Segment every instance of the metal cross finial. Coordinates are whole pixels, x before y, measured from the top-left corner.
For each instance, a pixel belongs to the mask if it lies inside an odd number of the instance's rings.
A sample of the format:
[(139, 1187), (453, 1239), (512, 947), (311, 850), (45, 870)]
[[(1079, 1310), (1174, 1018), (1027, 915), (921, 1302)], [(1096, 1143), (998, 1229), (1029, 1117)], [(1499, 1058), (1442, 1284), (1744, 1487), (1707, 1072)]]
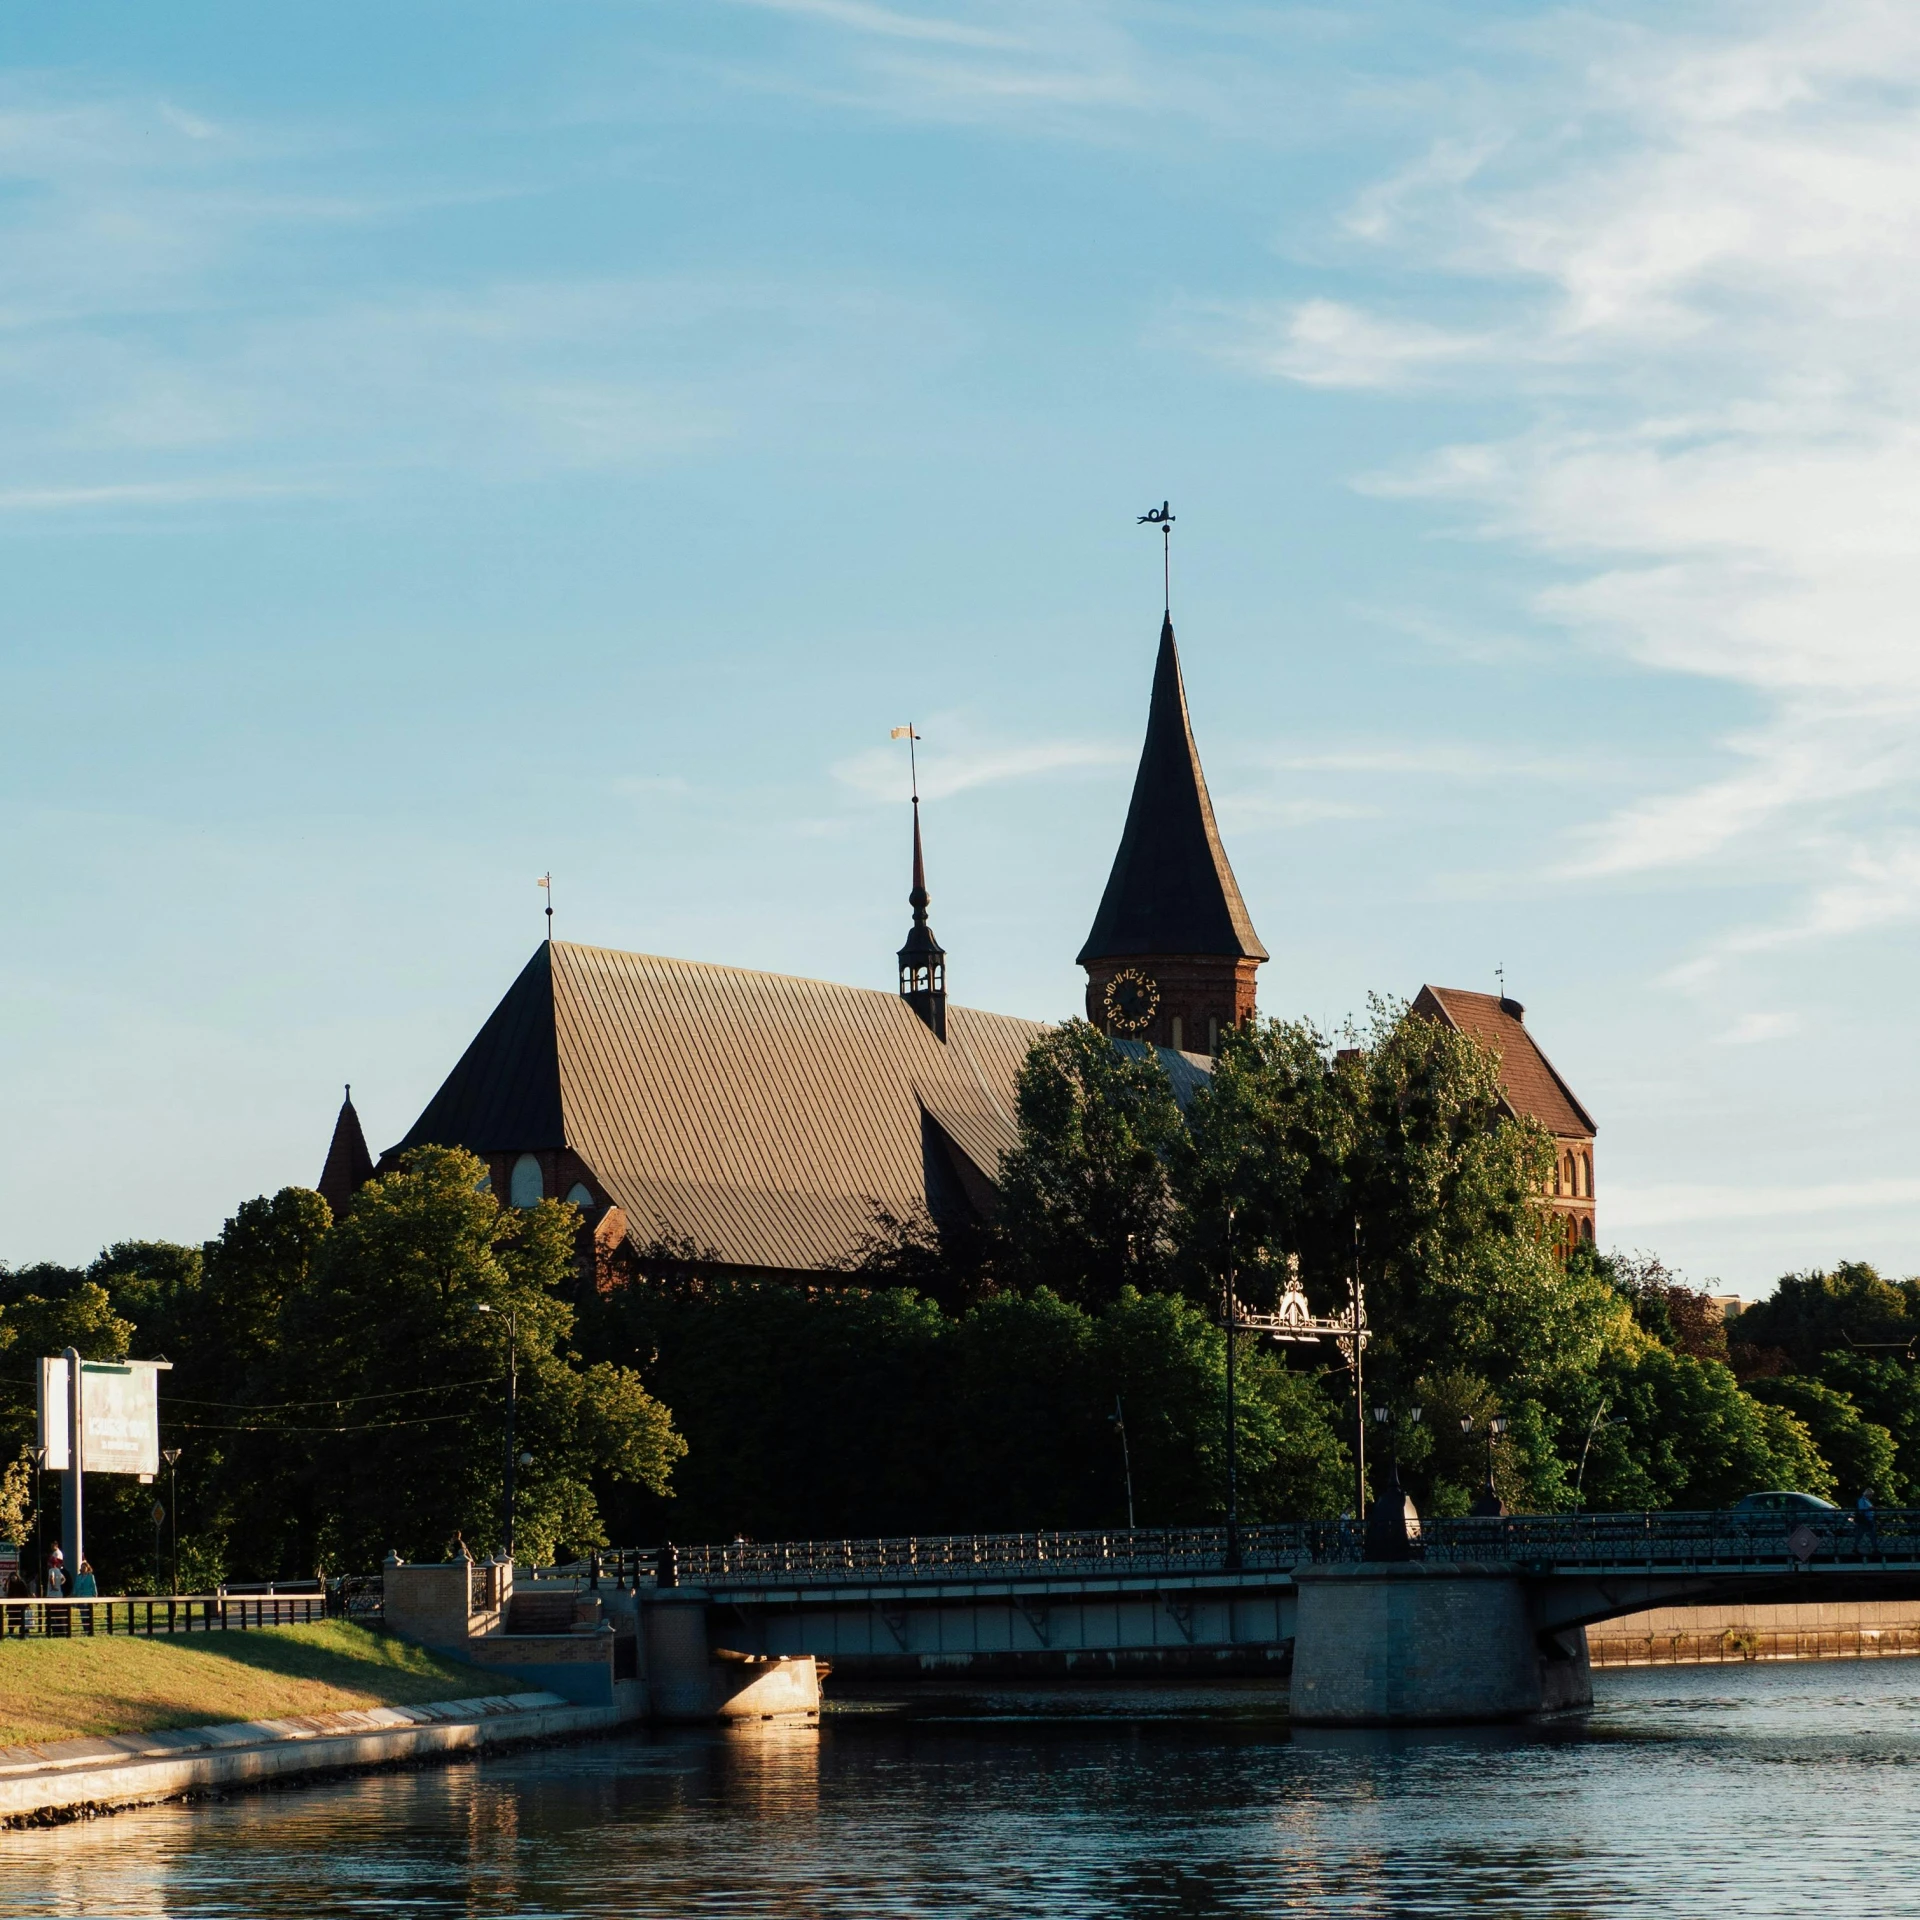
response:
[(1137, 524), (1146, 524), (1158, 527), (1163, 533), (1163, 587), (1165, 608), (1170, 615), (1170, 530), (1175, 519), (1167, 502), (1163, 501), (1162, 506), (1137, 517)]

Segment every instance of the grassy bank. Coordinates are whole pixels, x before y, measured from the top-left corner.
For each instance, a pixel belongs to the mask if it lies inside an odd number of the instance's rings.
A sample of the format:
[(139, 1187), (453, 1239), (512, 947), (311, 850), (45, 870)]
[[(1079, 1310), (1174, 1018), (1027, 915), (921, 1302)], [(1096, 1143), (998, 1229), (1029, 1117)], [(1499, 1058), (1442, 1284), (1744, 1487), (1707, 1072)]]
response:
[(375, 1705), (400, 1705), (494, 1693), (503, 1688), (500, 1676), (444, 1659), (390, 1636), (343, 1620), (306, 1626), (164, 1638), (107, 1637), (0, 1642), (0, 1746), (64, 1738), (326, 1712)]

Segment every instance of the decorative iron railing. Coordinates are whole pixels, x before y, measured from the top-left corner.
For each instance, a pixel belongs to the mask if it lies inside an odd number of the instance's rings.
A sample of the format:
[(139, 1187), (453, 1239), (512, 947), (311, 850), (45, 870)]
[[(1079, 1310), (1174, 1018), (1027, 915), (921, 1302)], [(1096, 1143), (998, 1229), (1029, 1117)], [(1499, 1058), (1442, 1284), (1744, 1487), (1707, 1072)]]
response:
[[(961, 1582), (1117, 1575), (1283, 1571), (1298, 1565), (1363, 1561), (1367, 1529), (1349, 1520), (1241, 1526), (1232, 1562), (1224, 1526), (677, 1545), (612, 1551), (563, 1572), (620, 1586), (682, 1585), (741, 1588), (885, 1581)], [(1883, 1510), (1867, 1522), (1842, 1512), (1818, 1516), (1716, 1512), (1661, 1512), (1427, 1520), (1410, 1543), (1411, 1556), (1433, 1563), (1511, 1564), (1537, 1574), (1558, 1571), (1786, 1571), (1806, 1567), (1896, 1567), (1920, 1571), (1920, 1510)]]

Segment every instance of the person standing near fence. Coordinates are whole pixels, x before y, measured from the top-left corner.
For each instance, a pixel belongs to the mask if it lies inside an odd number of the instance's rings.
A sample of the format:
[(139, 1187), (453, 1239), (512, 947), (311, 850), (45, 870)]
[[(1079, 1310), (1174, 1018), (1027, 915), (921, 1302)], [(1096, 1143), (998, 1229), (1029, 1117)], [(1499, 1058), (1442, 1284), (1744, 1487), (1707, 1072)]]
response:
[[(25, 1601), (31, 1597), (29, 1586), (17, 1565), (7, 1581), (6, 1598), (11, 1601)], [(8, 1631), (14, 1637), (24, 1637), (28, 1630), (28, 1610), (23, 1607), (8, 1608)]]
[[(73, 1594), (76, 1599), (89, 1599), (97, 1597), (98, 1589), (96, 1576), (90, 1562), (83, 1557), (73, 1583)], [(92, 1634), (94, 1621), (92, 1607), (81, 1608), (81, 1631), (88, 1635)]]
[[(56, 1541), (49, 1555), (45, 1580), (45, 1591), (48, 1601), (60, 1601), (65, 1597), (66, 1579), (63, 1550)], [(70, 1628), (66, 1609), (49, 1606), (42, 1609), (43, 1632), (47, 1634), (65, 1634)]]

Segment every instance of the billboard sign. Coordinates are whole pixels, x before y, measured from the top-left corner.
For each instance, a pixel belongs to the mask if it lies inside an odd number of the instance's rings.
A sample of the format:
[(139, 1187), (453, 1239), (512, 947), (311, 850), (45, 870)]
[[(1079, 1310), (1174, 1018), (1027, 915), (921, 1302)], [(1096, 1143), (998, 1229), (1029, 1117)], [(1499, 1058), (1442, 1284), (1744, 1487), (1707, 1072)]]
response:
[[(170, 1363), (137, 1361), (119, 1362), (82, 1362), (79, 1369), (82, 1401), (81, 1465), (84, 1471), (155, 1476), (160, 1468), (157, 1410), (157, 1374)], [(65, 1357), (43, 1358), (40, 1365), (39, 1441), (46, 1449), (45, 1468), (54, 1471), (69, 1471), (72, 1464), (71, 1406), (69, 1364)]]

